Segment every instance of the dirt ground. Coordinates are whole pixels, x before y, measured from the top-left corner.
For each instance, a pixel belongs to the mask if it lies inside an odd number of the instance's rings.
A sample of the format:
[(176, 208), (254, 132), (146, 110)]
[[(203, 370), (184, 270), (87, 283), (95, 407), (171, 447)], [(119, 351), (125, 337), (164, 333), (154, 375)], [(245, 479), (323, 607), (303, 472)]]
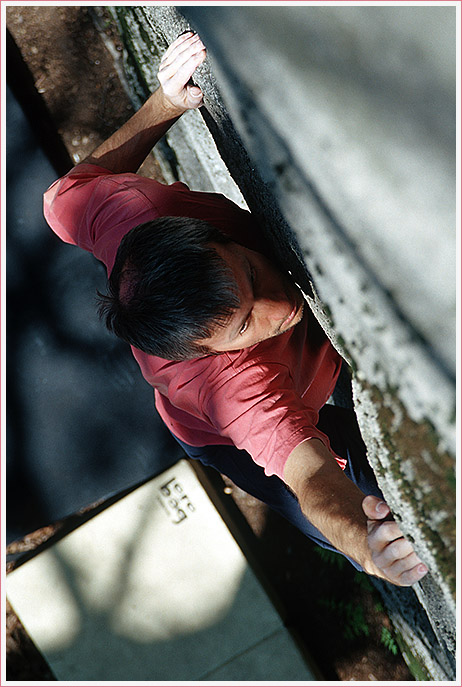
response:
[[(287, 625), (298, 634), (310, 651), (326, 679), (345, 681), (404, 681), (413, 679), (399, 653), (393, 653), (393, 643), (383, 641), (384, 630), (390, 630), (390, 623), (367, 577), (356, 573), (350, 566), (322, 560), (319, 552), (309, 545), (301, 534), (279, 518), (265, 512), (263, 506), (228, 483), (215, 485), (225, 499), (232, 499), (248, 529), (247, 540), (277, 597), (285, 609)], [(114, 42), (115, 49), (112, 55), (106, 49), (88, 7), (63, 6), (59, 7), (16, 6), (6, 8), (7, 26), (32, 74), (36, 88), (48, 108), (55, 126), (74, 162), (78, 162), (128, 118), (133, 109), (121, 85), (114, 61), (122, 49), (106, 16), (99, 17), (100, 27)], [(54, 680), (50, 670), (28, 637), (12, 609), (7, 608), (7, 680)], [(11, 545), (7, 551), (12, 569), (21, 556), (38, 549), (62, 528), (75, 526), (80, 518), (75, 518), (69, 523), (51, 525)], [(143, 173), (158, 174), (155, 163)], [(266, 526), (262, 528), (261, 523), (266, 517)]]

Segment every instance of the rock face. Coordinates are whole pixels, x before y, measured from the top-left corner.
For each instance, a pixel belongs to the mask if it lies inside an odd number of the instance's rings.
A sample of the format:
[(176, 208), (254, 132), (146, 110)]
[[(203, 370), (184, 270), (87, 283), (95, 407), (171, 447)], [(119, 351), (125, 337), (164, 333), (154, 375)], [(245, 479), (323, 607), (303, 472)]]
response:
[[(452, 95), (455, 91), (450, 62), (432, 57), (437, 45), (422, 54), (419, 39), (429, 20), (442, 42), (455, 19), (455, 8), (438, 8), (433, 16), (422, 14), (424, 7), (408, 8), (418, 14), (369, 13), (371, 9), (339, 8), (309, 15), (306, 29), (313, 55), (331, 60), (347, 94), (345, 65), (353, 54), (357, 63), (349, 67), (363, 79), (366, 91), (378, 96), (374, 103), (349, 96), (350, 117), (354, 122), (355, 106), (364, 135), (348, 137), (348, 128), (329, 136), (335, 121), (307, 106), (302, 115), (313, 114), (313, 126), (304, 156), (311, 156), (311, 171), (300, 161), (300, 134), (282, 86), (266, 72), (251, 21), (269, 20), (267, 15), (246, 15), (240, 39), (237, 35), (241, 8), (183, 8), (189, 19), (170, 6), (112, 8), (125, 46), (125, 75), (134, 103), (139, 104), (155, 86), (158, 61), (168, 44), (190, 26), (197, 29), (208, 46), (214, 70), (207, 59), (194, 78), (205, 94), (204, 107), (183, 117), (170, 132), (158, 154), (167, 179), (181, 179), (195, 189), (219, 191), (256, 214), (285, 266), (290, 269), (331, 340), (352, 367), (354, 403), (371, 463), (384, 494), (402, 528), (431, 572), (411, 590), (378, 582), (408, 663), (417, 679), (448, 680), (455, 679), (455, 369), (455, 289), (447, 287), (443, 273), (455, 274), (454, 181), (450, 162), (454, 117)], [(381, 98), (389, 104), (391, 91), (395, 97), (389, 123), (382, 126), (382, 148), (390, 152), (395, 177), (391, 177), (383, 160), (377, 160), (367, 127)], [(426, 164), (420, 149), (429, 134), (439, 145), (428, 165), (436, 171), (431, 185), (415, 190), (410, 171)], [(438, 231), (413, 233), (412, 219), (425, 216), (425, 202), (435, 206), (439, 220)], [(364, 189), (371, 188), (370, 172), (381, 190), (394, 187), (386, 208), (382, 197), (363, 199)], [(292, 36), (304, 31), (295, 14), (273, 16), (281, 29), (286, 18)], [(373, 43), (374, 32), (386, 31), (393, 44)], [(430, 286), (424, 282), (435, 262), (443, 283), (432, 277)], [(253, 56), (259, 81), (252, 87), (244, 74), (253, 71)], [(389, 236), (399, 210), (402, 228)], [(415, 128), (409, 128), (409, 113), (420, 114)], [(399, 263), (395, 284), (389, 265)], [(395, 138), (393, 122), (408, 142)], [(408, 67), (398, 79), (395, 72), (405, 63)], [(285, 64), (284, 82), (293, 76)], [(264, 103), (269, 91), (274, 109)], [(407, 245), (401, 234), (410, 232)], [(355, 234), (356, 219), (362, 232)], [(336, 114), (343, 122), (345, 111)]]

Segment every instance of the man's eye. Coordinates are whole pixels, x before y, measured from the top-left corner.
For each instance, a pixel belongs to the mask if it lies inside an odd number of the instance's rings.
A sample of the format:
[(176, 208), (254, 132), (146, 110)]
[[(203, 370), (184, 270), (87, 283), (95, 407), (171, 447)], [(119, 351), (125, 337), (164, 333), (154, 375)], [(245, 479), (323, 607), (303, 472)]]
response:
[[(248, 262), (250, 282), (252, 287), (253, 292), (254, 290), (256, 279), (256, 272), (255, 268), (251, 265), (249, 261)], [(244, 323), (239, 333), (239, 335), (243, 335), (247, 330), (249, 326), (251, 318), (250, 315), (249, 316)]]
[(249, 322), (249, 318), (248, 318), (243, 325), (239, 333), (241, 335), (245, 333), (248, 328)]

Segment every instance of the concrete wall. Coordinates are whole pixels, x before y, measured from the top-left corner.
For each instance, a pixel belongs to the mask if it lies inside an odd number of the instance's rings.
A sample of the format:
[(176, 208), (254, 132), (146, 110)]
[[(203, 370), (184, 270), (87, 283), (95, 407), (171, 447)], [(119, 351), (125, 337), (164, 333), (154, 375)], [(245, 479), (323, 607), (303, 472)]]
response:
[(191, 25), (198, 30), (209, 48), (209, 58), (194, 77), (206, 95), (202, 111), (189, 113), (172, 129), (158, 153), (167, 179), (184, 179), (193, 189), (220, 191), (257, 215), (282, 261), (292, 271), (333, 343), (352, 365), (355, 409), (379, 484), (403, 529), (431, 571), (414, 589), (401, 589), (378, 582), (408, 662), (417, 677), (437, 680), (454, 679), (455, 673), (455, 353), (454, 108), (455, 8), (272, 8), (216, 7), (180, 8), (189, 19), (172, 6), (123, 7), (112, 8), (126, 48), (124, 68), (128, 88), (136, 105), (155, 87), (158, 59), (170, 42)]

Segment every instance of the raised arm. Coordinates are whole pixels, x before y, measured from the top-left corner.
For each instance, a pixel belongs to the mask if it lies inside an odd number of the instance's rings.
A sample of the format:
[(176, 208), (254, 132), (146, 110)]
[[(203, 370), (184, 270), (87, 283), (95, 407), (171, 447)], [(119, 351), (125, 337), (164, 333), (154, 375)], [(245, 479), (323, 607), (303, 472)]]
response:
[(360, 490), (343, 472), (328, 450), (319, 439), (311, 439), (299, 445), (290, 455), (284, 470), (284, 479), (299, 499), (302, 510), (306, 516), (336, 548), (358, 562), (368, 574), (374, 575), (400, 586), (410, 586), (422, 578), (429, 571), (416, 555), (410, 542), (404, 538), (395, 521), (387, 519), (391, 511), (386, 503), (371, 495), (365, 496)]
[(199, 107), (202, 102), (202, 93), (199, 88), (188, 83), (195, 70), (205, 59), (206, 51), (198, 35), (189, 32), (180, 36), (167, 50), (161, 61), (158, 75), (160, 86), (131, 118), (92, 153), (84, 162), (98, 165), (115, 173), (136, 172), (153, 147), (172, 125), (185, 111)]

